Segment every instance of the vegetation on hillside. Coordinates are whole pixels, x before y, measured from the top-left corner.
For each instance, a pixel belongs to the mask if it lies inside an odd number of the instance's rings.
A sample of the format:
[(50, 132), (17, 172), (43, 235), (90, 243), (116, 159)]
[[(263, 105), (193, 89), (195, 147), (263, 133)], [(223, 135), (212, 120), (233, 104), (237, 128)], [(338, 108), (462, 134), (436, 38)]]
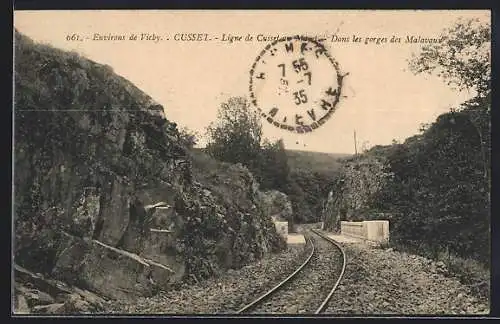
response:
[(288, 158), (288, 162), (291, 172), (313, 172), (334, 178), (337, 172), (342, 166), (341, 160), (349, 157), (353, 154), (330, 153), (293, 150), (287, 150), (286, 153)]
[(209, 140), (205, 151), (216, 160), (232, 163), (240, 163), (248, 167), (259, 183), (261, 190), (277, 190), (288, 195), (292, 204), (293, 212), (289, 220), (291, 230), (294, 223), (301, 223), (319, 220), (324, 197), (335, 175), (335, 169), (331, 164), (336, 162), (336, 157), (329, 154), (287, 151), (282, 140), (272, 142), (262, 137), (262, 126), (259, 114), (251, 108), (245, 98), (234, 96), (220, 106), (217, 119), (207, 129), (207, 136)]
[(461, 21), (445, 32), (444, 43), (424, 47), (423, 51), (412, 59), (411, 66), (416, 73), (435, 72), (448, 83), (473, 91), (474, 97), (461, 105), (439, 116), (435, 122), (422, 128), (422, 132), (409, 138), (403, 143), (376, 147), (347, 161), (341, 170), (341, 175), (333, 188), (333, 194), (325, 209), (325, 216), (328, 227), (335, 228), (341, 219), (390, 219), (391, 241), (394, 245), (409, 247), (413, 250), (437, 256), (445, 251), (450, 255), (477, 260), (488, 266), (490, 261), (490, 148), (491, 144), (490, 127), (491, 98), (489, 80), (490, 71), (489, 50), (490, 42), (489, 27), (472, 20)]
[(342, 160), (352, 155), (343, 154), (286, 150), (290, 172), (289, 178), (293, 180), (297, 194), (301, 198), (295, 209), (298, 211), (295, 216), (296, 221), (300, 223), (317, 222), (321, 220), (321, 215), (326, 202), (326, 198), (339, 175), (339, 171), (342, 165)]

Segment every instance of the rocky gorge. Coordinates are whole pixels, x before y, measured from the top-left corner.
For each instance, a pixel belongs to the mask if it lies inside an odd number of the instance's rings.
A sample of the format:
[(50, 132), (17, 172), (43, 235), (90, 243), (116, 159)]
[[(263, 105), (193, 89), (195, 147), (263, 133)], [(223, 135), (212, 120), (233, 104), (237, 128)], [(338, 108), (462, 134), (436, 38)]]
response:
[(130, 82), (114, 73), (111, 67), (93, 62), (78, 55), (35, 42), (15, 31), (14, 225), (15, 229), (14, 252), (14, 310), (23, 313), (66, 313), (99, 312), (105, 300), (152, 296), (160, 290), (169, 290), (181, 281), (194, 281), (231, 269), (236, 269), (285, 248), (287, 243), (277, 234), (257, 183), (250, 172), (240, 165), (217, 164), (212, 167), (196, 165), (182, 141), (176, 124), (166, 119), (164, 108)]

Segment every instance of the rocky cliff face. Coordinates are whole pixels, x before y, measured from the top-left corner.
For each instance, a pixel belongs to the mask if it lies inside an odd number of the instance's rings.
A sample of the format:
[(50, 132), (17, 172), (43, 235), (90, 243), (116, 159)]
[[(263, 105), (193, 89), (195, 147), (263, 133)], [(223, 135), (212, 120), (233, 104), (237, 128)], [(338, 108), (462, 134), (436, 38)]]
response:
[(370, 208), (378, 197), (377, 195), (391, 178), (392, 174), (387, 171), (384, 160), (380, 157), (364, 156), (358, 156), (345, 161), (339, 172), (339, 176), (326, 199), (325, 203), (323, 207), (322, 217), (326, 229), (340, 230), (340, 220), (352, 220), (354, 221), (367, 220), (377, 216)]
[[(207, 264), (237, 266), (282, 246), (272, 226), (255, 227), (271, 222), (259, 209), (251, 210), (254, 191), (252, 180), (248, 179), (234, 182), (232, 192), (240, 196), (239, 203), (212, 198), (214, 188), (206, 189), (192, 178), (191, 164), (186, 149), (182, 144), (175, 124), (165, 119), (162, 107), (128, 81), (113, 73), (112, 69), (70, 53), (36, 43), (16, 32), (15, 39), (15, 163), (14, 167), (15, 195), (14, 213), (15, 231), (15, 262), (24, 268), (112, 298), (120, 298), (152, 294), (157, 287), (163, 288), (185, 277), (207, 269)], [(211, 237), (209, 219), (228, 224)], [(254, 244), (260, 248), (238, 246), (237, 239), (240, 235), (245, 244)], [(210, 263), (211, 249), (218, 250), (219, 259)], [(232, 252), (243, 254), (242, 260), (227, 259)], [(247, 250), (256, 251), (251, 257)]]

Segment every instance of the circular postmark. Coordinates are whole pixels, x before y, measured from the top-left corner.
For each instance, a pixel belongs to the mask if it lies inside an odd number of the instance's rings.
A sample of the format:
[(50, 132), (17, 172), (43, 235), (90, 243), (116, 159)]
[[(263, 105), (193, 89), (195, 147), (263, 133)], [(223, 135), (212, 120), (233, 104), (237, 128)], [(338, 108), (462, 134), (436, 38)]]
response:
[(275, 126), (288, 131), (299, 133), (307, 133), (323, 125), (333, 114), (340, 99), (341, 94), (343, 77), (340, 73), (338, 64), (321, 43), (313, 38), (301, 36), (281, 37), (267, 45), (258, 55), (250, 70), (250, 82), (249, 89), (251, 102), (259, 111), (262, 117)]

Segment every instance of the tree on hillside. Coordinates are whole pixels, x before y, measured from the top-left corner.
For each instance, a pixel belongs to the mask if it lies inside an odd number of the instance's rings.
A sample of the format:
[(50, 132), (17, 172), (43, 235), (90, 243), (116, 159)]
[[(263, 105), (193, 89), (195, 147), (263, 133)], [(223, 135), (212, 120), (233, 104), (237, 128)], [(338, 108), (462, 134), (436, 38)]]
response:
[(480, 147), (483, 164), (483, 174), (486, 181), (490, 182), (489, 168), (491, 139), (490, 135), (491, 83), (491, 28), (489, 23), (483, 23), (478, 19), (472, 19), (466, 20), (460, 19), (450, 28), (443, 31), (442, 42), (423, 47), (421, 52), (409, 61), (410, 68), (415, 74), (422, 73), (435, 74), (440, 77), (449, 85), (457, 86), (461, 90), (475, 90), (475, 96), (461, 105), (458, 109), (453, 109), (452, 112), (463, 112), (455, 117), (459, 119), (467, 119), (469, 128), (473, 128), (478, 138), (477, 142)]
[(487, 263), (489, 259), (488, 241), (489, 229), (490, 136), (491, 86), (490, 46), (491, 42), (490, 27), (488, 23), (481, 23), (478, 19), (458, 20), (453, 26), (443, 32), (442, 42), (423, 47), (421, 52), (410, 60), (410, 68), (415, 74), (424, 73), (435, 74), (449, 85), (472, 92), (473, 98), (437, 118), (435, 122), (422, 128), (421, 134), (407, 139), (401, 146), (395, 147), (388, 156), (389, 165), (395, 176), (393, 183), (377, 200), (382, 210), (384, 205), (394, 214), (392, 236), (396, 240), (400, 239), (407, 244), (427, 244), (435, 253), (445, 247), (464, 257), (473, 257)]
[(262, 151), (260, 164), (261, 174), (261, 187), (265, 189), (274, 189), (282, 192), (286, 192), (288, 180), (289, 172), (288, 158), (286, 152), (283, 140), (281, 139), (273, 143), (265, 140), (262, 146)]
[(262, 190), (277, 190), (288, 195), (292, 203), (293, 216), (290, 220), (290, 230), (295, 222), (303, 222), (318, 221), (320, 217), (322, 202), (320, 198), (328, 191), (324, 188), (329, 187), (329, 174), (319, 174), (309, 171), (291, 174), (286, 149), (282, 139), (272, 142), (263, 138), (260, 115), (249, 106), (245, 98), (239, 97), (233, 97), (220, 106), (216, 121), (210, 124), (207, 130), (207, 153), (218, 160), (231, 163), (241, 163), (249, 169), (258, 181)]
[(489, 212), (488, 189), (482, 173), (482, 162), (479, 156), (480, 149), (477, 143), (477, 135), (467, 119), (456, 113), (448, 113), (441, 115), (424, 134), (408, 140), (389, 154), (388, 160), (395, 177), (390, 190), (384, 193), (385, 198), (378, 197), (377, 202), (382, 205), (387, 202), (386, 207), (400, 216), (392, 220), (394, 239), (402, 238), (406, 241), (425, 242), (437, 250), (451, 243), (450, 250), (465, 256), (471, 255), (486, 262), (489, 257), (488, 250)]
[(252, 109), (245, 98), (241, 97), (232, 97), (226, 102), (222, 103), (218, 111), (217, 120), (211, 123), (207, 128), (207, 134), (208, 138), (207, 151), (213, 157), (221, 161), (232, 163), (241, 163), (252, 169), (253, 165), (258, 159), (262, 136), (262, 127), (258, 113)]
[(466, 102), (461, 105), (461, 110), (453, 115), (457, 118), (466, 119), (467, 121), (468, 127), (474, 129), (473, 136), (477, 138), (477, 142), (480, 144), (482, 161), (483, 161), (483, 175), (485, 180), (489, 183), (491, 179), (490, 171), (491, 159), (491, 109), (490, 111), (491, 103), (491, 94), (486, 97), (476, 97)]
[(411, 70), (415, 73), (424, 73), (435, 74), (443, 79), (447, 84), (456, 86), (461, 90), (475, 90), (478, 97), (484, 97), (489, 95), (491, 87), (490, 83), (491, 65), (490, 59), (491, 43), (491, 29), (489, 23), (481, 23), (479, 19), (472, 19), (466, 20), (460, 19), (451, 28), (444, 30), (441, 38), (442, 42), (429, 45), (423, 47), (421, 52), (417, 55), (413, 55), (409, 62)]
[(182, 127), (179, 131), (180, 137), (184, 145), (190, 149), (192, 149), (198, 142), (198, 140), (200, 136), (197, 131), (193, 131), (191, 130), (186, 127)]
[(241, 97), (233, 97), (221, 105), (218, 112), (217, 120), (209, 125), (207, 132), (208, 137), (207, 152), (213, 157), (221, 161), (232, 163), (240, 163), (248, 167), (260, 184), (262, 189), (273, 189), (286, 192), (289, 169), (288, 164), (288, 160), (284, 144), (282, 140), (272, 142), (262, 138), (262, 125), (258, 112), (250, 107), (246, 99)]
[[(386, 147), (376, 146), (347, 163), (342, 170), (341, 179), (346, 180), (335, 188), (326, 209), (326, 225), (331, 226), (338, 220), (340, 211), (347, 207), (347, 217), (361, 215), (363, 220), (381, 213), (390, 220), (392, 245), (429, 256), (438, 257), (445, 253), (469, 259), (475, 259), (488, 266), (490, 261), (489, 241), (490, 229), (489, 187), (490, 135), (489, 128), (491, 99), (490, 90), (489, 27), (475, 20), (457, 22), (453, 27), (444, 31), (441, 43), (427, 46), (409, 62), (414, 73), (425, 73), (436, 74), (449, 84), (472, 91), (473, 98), (452, 110), (439, 116), (435, 122), (422, 126), (419, 134), (410, 137), (401, 143), (395, 141)], [(372, 159), (378, 160), (382, 163), (367, 163)], [(365, 210), (369, 215), (362, 215)]]

